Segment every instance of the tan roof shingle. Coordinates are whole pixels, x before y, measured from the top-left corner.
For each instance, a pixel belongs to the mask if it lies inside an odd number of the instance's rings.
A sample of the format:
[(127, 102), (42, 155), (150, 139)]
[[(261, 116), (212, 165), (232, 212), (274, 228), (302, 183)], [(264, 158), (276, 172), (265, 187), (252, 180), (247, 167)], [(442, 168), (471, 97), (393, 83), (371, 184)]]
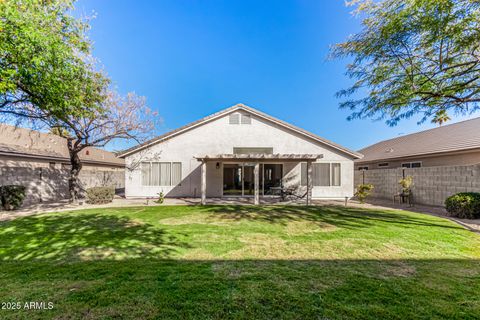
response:
[(480, 148), (480, 117), (423, 131), (387, 140), (382, 141), (362, 149), (358, 151), (363, 154), (364, 158), (360, 160), (356, 160), (357, 163), (362, 163), (375, 161), (389, 159), (432, 154), (448, 152), (461, 151)]
[[(45, 157), (65, 161), (69, 161), (69, 154), (65, 138), (51, 134), (4, 124), (0, 124), (0, 152), (5, 154), (22, 156), (23, 155)], [(124, 166), (124, 159), (116, 157), (114, 153), (105, 150), (89, 147), (81, 151), (80, 157), (84, 162), (108, 164), (118, 166)]]

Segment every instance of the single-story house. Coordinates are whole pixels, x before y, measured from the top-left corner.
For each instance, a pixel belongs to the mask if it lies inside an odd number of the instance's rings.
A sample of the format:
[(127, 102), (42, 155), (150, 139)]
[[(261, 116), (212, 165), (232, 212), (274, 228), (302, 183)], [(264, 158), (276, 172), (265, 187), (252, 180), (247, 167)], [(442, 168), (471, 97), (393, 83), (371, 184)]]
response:
[[(0, 124), (0, 167), (22, 167), (37, 168), (41, 167), (55, 169), (67, 169), (70, 165), (70, 160), (67, 146), (66, 139), (56, 135), (4, 124)], [(124, 159), (118, 157), (113, 153), (102, 149), (87, 147), (79, 154), (83, 164), (83, 169), (87, 170), (91, 169), (111, 171), (124, 171), (125, 163)]]
[(270, 197), (287, 188), (294, 189), (297, 194), (306, 198), (308, 203), (309, 199), (342, 199), (353, 196), (353, 160), (361, 158), (360, 154), (245, 105), (238, 104), (121, 152), (118, 156), (126, 159), (125, 192), (126, 197), (156, 197), (160, 191), (167, 197), (201, 197), (203, 204), (208, 197), (252, 197), (257, 204), (262, 197)]
[(480, 118), (473, 119), (439, 127), (382, 141), (357, 151), (364, 155), (363, 158), (355, 160), (355, 170), (387, 169), (403, 167), (404, 168), (414, 168), (439, 166), (472, 165), (480, 163)]
[[(26, 186), (26, 195), (25, 204), (32, 204), (40, 202), (56, 201), (62, 199), (68, 198), (68, 182), (70, 166), (69, 154), (66, 140), (59, 136), (51, 134), (4, 124), (0, 124), (0, 185), (6, 185), (13, 184)], [(116, 157), (114, 153), (96, 148), (87, 148), (82, 150), (80, 156), (83, 166), (79, 176), (80, 184), (83, 189), (95, 186), (114, 186), (119, 192), (123, 191), (125, 179), (125, 164), (124, 159)]]

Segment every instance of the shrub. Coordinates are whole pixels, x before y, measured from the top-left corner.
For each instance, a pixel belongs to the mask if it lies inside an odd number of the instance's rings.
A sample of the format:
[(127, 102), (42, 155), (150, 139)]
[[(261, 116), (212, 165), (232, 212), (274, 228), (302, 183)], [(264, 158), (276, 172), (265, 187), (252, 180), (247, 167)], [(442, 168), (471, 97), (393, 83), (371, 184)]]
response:
[(164, 195), (163, 191), (162, 191), (158, 193), (158, 199), (154, 201), (157, 202), (155, 203), (162, 204), (164, 201)]
[(480, 218), (480, 193), (468, 192), (455, 194), (449, 197), (445, 200), (445, 205), (449, 216), (469, 219)]
[(25, 197), (25, 187), (18, 185), (8, 185), (0, 187), (0, 200), (2, 207), (6, 210), (15, 210), (19, 208), (22, 204)]
[(115, 193), (115, 189), (112, 187), (91, 187), (93, 188), (88, 188), (86, 191), (87, 203), (92, 204), (103, 204), (112, 202)]
[(410, 194), (412, 185), (413, 185), (413, 177), (411, 176), (406, 176), (406, 177), (400, 180), (399, 183), (402, 188), (402, 193), (406, 195), (409, 194)]
[(355, 193), (355, 197), (361, 202), (359, 203), (364, 203), (366, 198), (369, 196), (374, 187), (372, 184), (361, 184), (357, 186), (357, 189)]

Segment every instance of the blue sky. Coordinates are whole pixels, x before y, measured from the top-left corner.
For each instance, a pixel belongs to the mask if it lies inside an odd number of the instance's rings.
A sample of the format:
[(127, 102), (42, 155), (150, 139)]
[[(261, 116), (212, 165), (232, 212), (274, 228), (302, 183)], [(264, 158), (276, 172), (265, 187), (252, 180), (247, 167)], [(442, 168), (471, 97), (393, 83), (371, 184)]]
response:
[[(155, 133), (160, 134), (235, 104), (243, 103), (355, 150), (384, 139), (434, 127), (431, 123), (417, 125), (417, 119), (406, 120), (392, 128), (380, 121), (364, 120), (347, 121), (348, 111), (338, 109), (339, 100), (334, 96), (337, 91), (348, 86), (351, 82), (344, 74), (346, 61), (331, 61), (327, 59), (330, 46), (342, 41), (360, 29), (360, 21), (350, 14), (351, 8), (347, 8), (341, 0), (256, 1), (244, 0), (189, 0), (134, 1), (118, 0), (80, 0), (75, 7), (79, 14), (91, 16), (94, 11), (96, 15), (89, 34), (94, 43), (94, 54), (100, 61), (120, 92), (124, 93), (132, 91), (147, 98), (148, 105), (159, 112), (164, 121)], [(108, 149), (123, 149), (129, 143), (116, 143)], [(455, 122), (467, 117), (451, 117)]]

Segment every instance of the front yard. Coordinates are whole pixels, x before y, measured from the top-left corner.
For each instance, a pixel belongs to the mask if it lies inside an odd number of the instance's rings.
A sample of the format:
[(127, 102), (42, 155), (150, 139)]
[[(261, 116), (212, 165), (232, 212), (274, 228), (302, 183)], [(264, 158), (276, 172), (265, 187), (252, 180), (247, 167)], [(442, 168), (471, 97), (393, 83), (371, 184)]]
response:
[[(21, 302), (22, 310), (0, 309), (0, 319), (58, 318), (62, 319), (137, 318), (196, 318), (205, 319), (242, 318), (389, 319), (433, 318), (472, 319), (480, 317), (480, 236), (445, 219), (401, 211), (379, 211), (337, 207), (161, 206), (109, 209), (96, 209), (31, 216), (0, 223), (0, 303), (7, 308), (7, 302)], [(24, 302), (53, 302), (53, 310), (24, 310)]]

